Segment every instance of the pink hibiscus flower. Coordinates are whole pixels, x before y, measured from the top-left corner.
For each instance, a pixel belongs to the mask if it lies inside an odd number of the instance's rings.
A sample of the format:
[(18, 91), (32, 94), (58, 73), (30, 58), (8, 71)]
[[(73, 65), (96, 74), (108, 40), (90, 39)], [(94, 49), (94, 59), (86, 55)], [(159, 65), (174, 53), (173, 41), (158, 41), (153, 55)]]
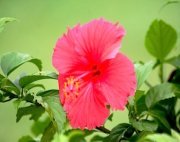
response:
[(71, 125), (74, 128), (78, 128), (85, 129), (83, 128), (92, 129), (98, 127), (104, 124), (105, 121), (109, 115), (109, 110), (107, 106), (111, 105), (111, 108), (116, 109), (123, 110), (127, 102), (129, 96), (134, 95), (136, 85), (136, 81), (134, 67), (131, 61), (127, 57), (122, 54), (118, 52), (120, 47), (121, 41), (125, 34), (125, 30), (117, 24), (113, 24), (109, 22), (102, 19), (97, 19), (99, 20), (94, 20), (84, 25), (78, 25), (71, 29), (58, 40), (54, 51), (52, 60), (54, 67), (58, 70), (59, 74), (59, 79), (58, 77), (60, 92), (60, 100), (66, 112)]

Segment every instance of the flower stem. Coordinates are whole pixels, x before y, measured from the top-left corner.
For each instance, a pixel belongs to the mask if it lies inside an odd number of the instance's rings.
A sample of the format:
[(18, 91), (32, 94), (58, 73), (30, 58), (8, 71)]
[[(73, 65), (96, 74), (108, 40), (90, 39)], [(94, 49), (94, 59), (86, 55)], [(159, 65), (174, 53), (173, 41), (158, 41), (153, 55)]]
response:
[(163, 63), (161, 63), (160, 66), (159, 70), (160, 68), (159, 73), (159, 75), (161, 83), (165, 82), (164, 81), (164, 77), (163, 68)]
[(96, 129), (104, 133), (109, 134), (110, 134), (110, 130), (109, 130), (103, 126), (99, 126), (101, 127), (96, 127)]

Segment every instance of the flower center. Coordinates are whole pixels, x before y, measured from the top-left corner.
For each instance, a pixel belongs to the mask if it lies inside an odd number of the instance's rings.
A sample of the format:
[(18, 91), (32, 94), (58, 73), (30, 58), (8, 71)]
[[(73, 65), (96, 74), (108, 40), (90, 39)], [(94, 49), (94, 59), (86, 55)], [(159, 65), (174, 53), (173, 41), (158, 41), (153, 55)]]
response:
[(92, 73), (93, 77), (98, 76), (101, 74), (100, 70), (97, 65), (93, 65), (92, 69)]
[(79, 80), (76, 79), (72, 76), (66, 78), (66, 82), (64, 82), (64, 86), (63, 90), (64, 96), (68, 99), (72, 99), (73, 100), (77, 98), (79, 94), (80, 84)]

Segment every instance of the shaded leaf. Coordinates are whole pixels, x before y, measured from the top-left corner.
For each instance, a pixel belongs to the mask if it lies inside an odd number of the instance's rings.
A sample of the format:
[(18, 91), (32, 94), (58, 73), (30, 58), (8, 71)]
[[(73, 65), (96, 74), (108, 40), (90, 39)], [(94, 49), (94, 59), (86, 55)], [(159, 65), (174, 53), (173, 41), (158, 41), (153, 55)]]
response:
[(39, 80), (46, 79), (57, 79), (57, 74), (53, 72), (40, 72), (40, 73), (36, 75), (37, 74), (33, 75), (30, 75), (24, 76), (19, 79), (19, 83), (22, 88), (31, 83)]
[(162, 62), (164, 59), (170, 52), (173, 48), (177, 40), (177, 34), (174, 28), (170, 26), (170, 25), (166, 23), (162, 20), (154, 20), (151, 25), (146, 35), (145, 44), (145, 45), (147, 49), (151, 54)]
[(125, 138), (126, 139), (127, 137), (131, 137), (134, 132), (134, 127), (133, 129), (132, 125), (126, 123), (122, 123), (118, 125), (111, 130), (109, 137), (108, 136), (109, 141), (115, 142), (119, 142), (121, 140)]
[(30, 115), (30, 120), (32, 120), (32, 119), (36, 121), (37, 119), (38, 121), (38, 119), (44, 112), (44, 108), (40, 106), (30, 105), (32, 106), (23, 107), (19, 108), (16, 115), (16, 122), (20, 122), (19, 121), (23, 116)]
[[(180, 69), (175, 69), (177, 70), (172, 71), (169, 77), (168, 82), (176, 84), (177, 89), (178, 88), (180, 88), (180, 87), (178, 87), (178, 84), (180, 84)], [(179, 89), (179, 90), (180, 90), (180, 89)]]
[(135, 111), (138, 115), (142, 115), (144, 113), (148, 110), (146, 105), (145, 100), (146, 96), (144, 95), (144, 91), (137, 90), (135, 96), (135, 100), (134, 98), (135, 102), (135, 106), (133, 107), (135, 107)]
[(50, 123), (49, 124), (47, 128), (46, 128), (41, 139), (41, 142), (49, 142), (53, 139), (55, 132), (56, 134), (56, 129), (53, 124), (52, 122)]
[(156, 104), (158, 102), (162, 100), (170, 98), (175, 97), (174, 93), (176, 89), (172, 84), (168, 83), (164, 83), (159, 85), (158, 85), (154, 87), (153, 87), (147, 92), (145, 100), (147, 107), (149, 108)]
[(40, 71), (42, 68), (42, 64), (40, 60), (36, 58), (34, 58), (27, 54), (12, 52), (8, 52), (10, 53), (7, 53), (3, 55), (2, 56), (0, 61), (0, 65), (3, 72), (7, 77), (10, 73), (23, 64), (27, 62), (30, 62), (37, 66)]
[(155, 121), (145, 120), (141, 120), (137, 121), (133, 119), (132, 121), (131, 119), (132, 126), (135, 128), (140, 131), (152, 131), (152, 132), (156, 130), (157, 130), (158, 126), (158, 125)]
[(143, 139), (148, 135), (153, 133), (148, 131), (147, 131), (143, 131), (139, 133), (132, 136), (129, 140), (129, 142), (148, 142)]
[(148, 62), (144, 64), (136, 63), (135, 66), (136, 73), (137, 83), (137, 89), (141, 88), (140, 87), (144, 82), (144, 80), (145, 82), (152, 71), (154, 63), (152, 62)]
[(148, 111), (149, 114), (159, 122), (162, 124), (163, 128), (164, 129), (168, 132), (170, 132), (170, 127), (169, 123), (166, 118), (166, 113), (162, 110), (154, 109), (152, 109)]
[(93, 138), (89, 141), (92, 142), (105, 142), (106, 137), (100, 136), (101, 135), (97, 135), (93, 136)]
[(27, 94), (23, 97), (23, 101), (24, 100), (27, 102), (33, 102), (34, 100), (34, 95), (29, 93)]
[(113, 115), (113, 113), (111, 113), (108, 118), (108, 120), (112, 121)]
[(16, 19), (11, 17), (2, 17), (4, 18), (0, 18), (0, 32), (2, 32), (3, 31), (6, 24), (10, 22), (16, 21)]

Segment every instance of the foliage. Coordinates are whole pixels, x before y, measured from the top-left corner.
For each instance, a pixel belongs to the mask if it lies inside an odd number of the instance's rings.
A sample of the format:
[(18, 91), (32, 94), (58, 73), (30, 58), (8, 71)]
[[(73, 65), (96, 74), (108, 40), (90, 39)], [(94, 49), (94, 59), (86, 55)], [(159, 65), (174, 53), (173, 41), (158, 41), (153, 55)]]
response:
[[(169, 55), (175, 46), (177, 39), (177, 34), (175, 29), (171, 25), (166, 23), (165, 21), (156, 19), (151, 24), (145, 38), (145, 46), (147, 50), (154, 57), (155, 62), (151, 61), (146, 63), (140, 62), (135, 63), (137, 81), (137, 89), (134, 97), (130, 99), (127, 105), (127, 108), (129, 112), (129, 123), (119, 123), (111, 130), (109, 130), (104, 127), (99, 127), (95, 130), (82, 130), (69, 128), (65, 113), (59, 101), (58, 90), (54, 89), (47, 90), (43, 84), (37, 81), (45, 79), (56, 80), (58, 75), (55, 72), (43, 71), (41, 60), (33, 57), (27, 54), (22, 53), (10, 52), (2, 55), (0, 59), (0, 64), (2, 73), (0, 75), (0, 103), (5, 103), (13, 100), (17, 107), (16, 121), (19, 122), (22, 117), (28, 116), (30, 120), (34, 121), (32, 128), (33, 136), (27, 135), (20, 138), (18, 142), (35, 142), (39, 141), (44, 142), (49, 142), (53, 140), (55, 133), (67, 137), (70, 142), (86, 142), (88, 137), (90, 136), (91, 142), (160, 142), (180, 142), (180, 106), (179, 102), (180, 94), (180, 54), (169, 57)], [(37, 69), (37, 73), (21, 75), (14, 81), (10, 76), (13, 72), (21, 66), (28, 62), (34, 64)], [(159, 68), (159, 75), (160, 83), (151, 85), (147, 80), (149, 76), (157, 68)], [(2, 18), (0, 21), (0, 32), (4, 29), (4, 25), (8, 22), (16, 20), (13, 18)], [(171, 64), (173, 69), (168, 76), (164, 76), (164, 64)], [(140, 90), (141, 85), (147, 85), (147, 89)], [(107, 118), (112, 122), (113, 113)], [(104, 132), (104, 135), (99, 135), (98, 131)]]

